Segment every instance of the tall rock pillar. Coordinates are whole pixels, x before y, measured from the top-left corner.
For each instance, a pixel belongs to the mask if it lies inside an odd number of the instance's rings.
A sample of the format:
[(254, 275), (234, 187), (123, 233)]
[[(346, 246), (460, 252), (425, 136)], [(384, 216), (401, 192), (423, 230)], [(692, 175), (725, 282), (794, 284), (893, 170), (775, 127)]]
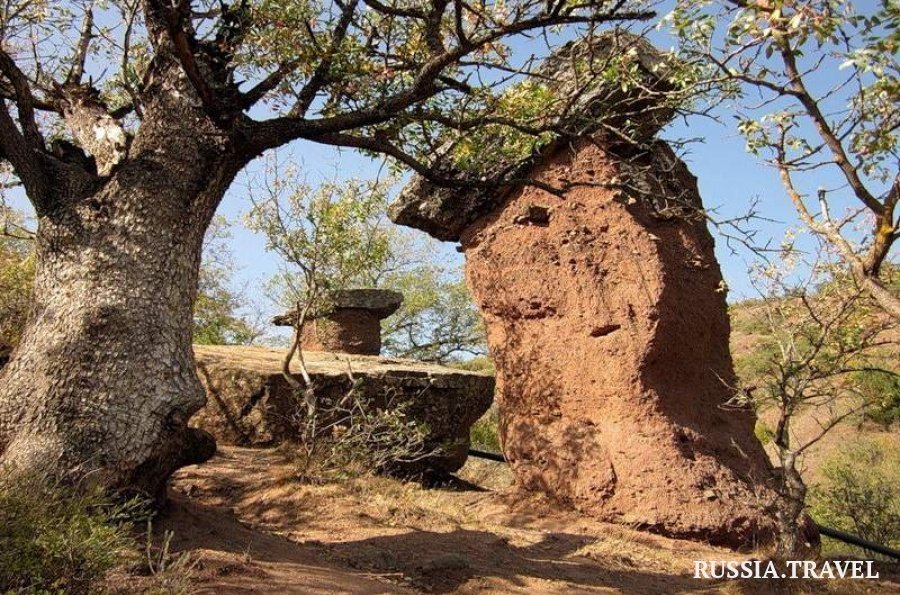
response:
[[(490, 349), (497, 371), (497, 393), (503, 449), (521, 487), (545, 493), (593, 516), (666, 534), (735, 546), (751, 546), (770, 538), (770, 523), (762, 509), (769, 497), (765, 484), (772, 470), (754, 434), (754, 411), (729, 406), (735, 379), (730, 352), (726, 290), (703, 213), (695, 179), (667, 145), (651, 137), (661, 124), (657, 114), (640, 129), (641, 143), (626, 143), (601, 127), (565, 142), (558, 142), (518, 165), (517, 174), (537, 184), (500, 186), (497, 190), (447, 190), (415, 178), (389, 212), (396, 222), (417, 227), (441, 239), (459, 241), (465, 254), (467, 280), (485, 319)], [(634, 40), (639, 63), (655, 73), (652, 48)], [(563, 59), (551, 58), (558, 65), (572, 62), (580, 50), (577, 45), (562, 48)], [(577, 113), (591, 115), (593, 104), (588, 102)]]

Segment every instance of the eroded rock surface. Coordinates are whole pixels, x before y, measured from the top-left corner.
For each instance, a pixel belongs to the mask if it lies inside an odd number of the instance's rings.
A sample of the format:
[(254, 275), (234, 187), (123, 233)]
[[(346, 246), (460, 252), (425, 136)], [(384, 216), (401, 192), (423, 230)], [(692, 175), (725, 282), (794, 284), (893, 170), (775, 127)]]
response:
[[(302, 409), (281, 374), (282, 351), (254, 346), (194, 346), (199, 376), (207, 390), (208, 404), (192, 418), (192, 425), (207, 430), (222, 444), (245, 446), (268, 446), (299, 439), (302, 434)], [(427, 424), (429, 435), (426, 451), (441, 446), (441, 454), (418, 462), (415, 469), (449, 472), (459, 469), (465, 462), (469, 445), (469, 428), (489, 407), (493, 399), (494, 381), (492, 376), (411, 361), (354, 355), (350, 360), (353, 375), (360, 383), (357, 389), (379, 403), (388, 394), (394, 404), (409, 403), (407, 412), (414, 420)], [(326, 402), (346, 394), (351, 384), (348, 375), (348, 356), (323, 352), (305, 351), (304, 355), (310, 373), (317, 387), (320, 401)]]
[[(555, 142), (521, 163), (497, 162), (486, 170), (511, 172), (557, 191), (497, 179), (493, 194), (482, 188), (451, 191), (415, 177), (389, 211), (393, 221), (423, 230), (440, 239), (460, 241), (466, 257), (467, 280), (484, 315), (490, 349), (497, 371), (497, 394), (504, 451), (522, 487), (544, 492), (589, 514), (671, 535), (736, 546), (750, 546), (770, 539), (770, 523), (761, 507), (771, 497), (765, 486), (772, 470), (753, 432), (755, 413), (727, 406), (735, 379), (728, 344), (730, 330), (723, 282), (693, 176), (667, 145), (652, 137), (672, 111), (657, 102), (661, 59), (647, 43), (613, 35), (599, 40), (590, 51), (567, 45), (546, 67), (564, 96), (575, 77), (566, 73), (572, 55), (588, 55), (601, 62), (630, 52), (649, 82), (635, 87), (631, 98), (623, 103), (617, 89), (600, 79), (598, 90), (577, 93), (580, 108), (562, 118), (582, 134)], [(628, 140), (610, 132), (625, 116), (631, 124)], [(448, 172), (447, 177), (465, 178), (464, 172)]]
[(305, 321), (302, 331), (302, 343), (304, 349), (362, 355), (379, 355), (382, 347), (380, 319), (368, 310), (342, 309), (332, 313), (327, 317)]
[[(763, 536), (768, 523), (759, 507), (770, 466), (753, 434), (755, 414), (726, 406), (735, 379), (728, 346), (729, 328), (724, 284), (713, 251), (713, 241), (702, 218), (675, 215), (651, 201), (633, 201), (612, 190), (583, 186), (558, 197), (532, 187), (515, 192), (501, 211), (470, 227), (463, 236), (468, 282), (484, 314), (491, 351), (496, 363), (502, 439), (505, 453), (522, 485), (557, 497), (602, 518), (646, 527), (667, 534), (744, 546)], [(622, 176), (619, 161), (587, 140), (551, 156), (535, 172), (539, 179), (556, 182), (560, 176), (588, 181)], [(655, 168), (674, 167), (686, 196), (697, 197), (692, 176), (663, 145), (645, 158)], [(537, 207), (548, 212), (546, 222), (534, 222), (527, 217)]]

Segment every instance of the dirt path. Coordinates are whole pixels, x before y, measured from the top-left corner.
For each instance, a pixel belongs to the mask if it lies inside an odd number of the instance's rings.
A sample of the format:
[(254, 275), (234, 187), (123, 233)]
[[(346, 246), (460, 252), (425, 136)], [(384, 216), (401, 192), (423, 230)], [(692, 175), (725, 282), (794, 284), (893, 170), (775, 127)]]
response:
[[(276, 451), (224, 448), (210, 463), (181, 471), (172, 486), (172, 505), (157, 527), (174, 532), (173, 550), (192, 553), (197, 561), (196, 584), (201, 593), (528, 593), (772, 593), (772, 584), (699, 581), (690, 577), (695, 559), (746, 559), (726, 550), (656, 536), (563, 513), (536, 499), (519, 504), (502, 491), (488, 491), (464, 484), (444, 489), (429, 489), (385, 478), (363, 478), (338, 484), (310, 485), (295, 481), (292, 467)], [(491, 482), (486, 481), (485, 467), (467, 466), (468, 477), (482, 483), (504, 484), (504, 478), (491, 471)]]
[(241, 524), (227, 509), (199, 504), (182, 495), (175, 494), (161, 528), (173, 531), (172, 547), (175, 552), (189, 551), (198, 559), (197, 576), (199, 593), (221, 594), (266, 593), (338, 593), (371, 594), (400, 592), (393, 586), (389, 586), (363, 574), (324, 565), (321, 557), (309, 548), (266, 533), (250, 529)]

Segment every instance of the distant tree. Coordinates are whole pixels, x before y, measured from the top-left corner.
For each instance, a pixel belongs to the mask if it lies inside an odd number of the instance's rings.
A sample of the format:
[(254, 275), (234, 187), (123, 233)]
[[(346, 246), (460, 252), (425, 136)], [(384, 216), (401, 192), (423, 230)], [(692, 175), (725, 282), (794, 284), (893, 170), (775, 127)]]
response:
[(383, 322), (383, 352), (388, 355), (446, 364), (468, 357), (485, 355), (487, 350), (482, 318), (476, 307), (466, 284), (457, 271), (447, 270), (440, 266), (426, 264), (386, 276), (381, 286), (403, 292), (404, 303), (398, 311)]
[[(803, 516), (807, 506), (807, 485), (801, 473), (800, 463), (804, 455), (835, 427), (880, 404), (882, 396), (871, 391), (865, 377), (872, 373), (900, 379), (900, 368), (896, 362), (897, 345), (894, 338), (899, 323), (881, 309), (870, 293), (822, 250), (804, 261), (802, 255), (788, 246), (780, 262), (763, 264), (753, 271), (761, 298), (753, 307), (764, 340), (760, 348), (768, 356), (756, 363), (754, 385), (738, 388), (735, 401), (755, 405), (761, 414), (771, 413), (776, 421), (771, 433), (771, 443), (777, 454), (780, 465), (776, 488), (775, 514), (778, 528), (777, 553), (788, 560), (807, 553), (803, 535)], [(803, 429), (796, 427), (800, 419), (805, 420)]]
[[(382, 321), (382, 350), (385, 355), (444, 363), (471, 356), (483, 355), (486, 351), (486, 341), (481, 317), (462, 278), (461, 269), (443, 262), (430, 240), (424, 239), (423, 235), (397, 226), (384, 216), (393, 182), (385, 181), (369, 185), (357, 180), (346, 182), (331, 179), (320, 189), (315, 189), (289, 172), (282, 171), (273, 160), (267, 178), (254, 184), (257, 193), (265, 194), (266, 201), (257, 200), (249, 218), (248, 227), (263, 232), (272, 248), (270, 233), (280, 237), (277, 243), (292, 242), (290, 226), (312, 226), (312, 221), (289, 221), (302, 213), (304, 207), (295, 204), (318, 192), (332, 193), (346, 183), (350, 193), (368, 187), (372, 189), (370, 208), (363, 214), (343, 213), (353, 221), (347, 224), (356, 227), (355, 238), (364, 245), (377, 246), (377, 252), (354, 262), (345, 261), (319, 274), (322, 293), (347, 288), (373, 288), (394, 290), (403, 294), (404, 300), (397, 312)], [(296, 263), (297, 254), (287, 257), (289, 250), (273, 248), (289, 266), (272, 280), (268, 289), (282, 307), (294, 309), (306, 286), (306, 277)]]
[[(308, 419), (313, 419), (316, 413), (317, 397), (313, 381), (307, 370), (303, 354), (303, 328), (306, 323), (328, 313), (334, 293), (357, 285), (373, 271), (381, 268), (388, 256), (387, 238), (378, 225), (386, 203), (389, 184), (354, 180), (324, 183), (315, 187), (301, 180), (291, 168), (283, 173), (274, 161), (272, 175), (267, 178), (261, 193), (250, 197), (254, 205), (245, 217), (247, 228), (264, 234), (267, 249), (281, 257), (282, 270), (275, 279), (275, 285), (281, 292), (281, 299), (292, 307), (293, 335), (281, 369), (285, 380), (306, 403)], [(296, 356), (299, 365), (302, 383), (293, 376), (290, 365)]]
[[(239, 172), (261, 154), (298, 139), (386, 156), (443, 185), (492, 186), (480, 175), (448, 180), (441, 163), (459, 155), (436, 150), (448, 137), (463, 138), (486, 127), (525, 154), (556, 130), (554, 117), (536, 119), (501, 96), (511, 80), (535, 79), (537, 59), (513, 60), (509, 40), (528, 37), (548, 48), (552, 31), (565, 28), (577, 35), (593, 35), (604, 25), (652, 19), (654, 1), (514, 0), (491, 2), (380, 0), (338, 0), (316, 3), (303, 0), (128, 0), (53, 2), (10, 0), (0, 10), (0, 161), (10, 164), (37, 213), (35, 292), (30, 327), (0, 379), (0, 463), (58, 473), (100, 471), (112, 486), (162, 493), (165, 481), (176, 468), (205, 459), (214, 451), (209, 435), (187, 428), (187, 420), (206, 398), (193, 366), (191, 344), (192, 311), (204, 234), (222, 198)], [(569, 97), (553, 97), (554, 81), (541, 79), (543, 114), (569, 107)], [(586, 81), (606, 73), (589, 72)]]
[[(900, 288), (887, 285), (884, 268), (900, 235), (900, 191), (898, 139), (900, 119), (900, 4), (894, 1), (807, 0), (799, 3), (780, 0), (679, 0), (667, 18), (681, 40), (681, 57), (697, 64), (714, 103), (724, 102), (746, 140), (748, 150), (775, 168), (786, 194), (805, 226), (818, 237), (828, 242), (859, 284), (894, 320), (900, 320)], [(834, 189), (822, 186), (823, 174), (834, 174), (840, 181)]]
[(228, 220), (221, 216), (216, 216), (206, 233), (199, 276), (197, 297), (194, 304), (193, 341), (198, 344), (219, 345), (234, 345), (251, 344), (263, 336), (263, 329), (259, 321), (252, 322), (238, 312), (245, 303), (241, 295), (230, 288), (230, 283), (234, 268), (233, 255), (227, 243), (231, 236)]
[(21, 215), (0, 202), (0, 366), (7, 361), (13, 348), (19, 343), (28, 316), (35, 265), (33, 252), (31, 248), (31, 232), (23, 225)]

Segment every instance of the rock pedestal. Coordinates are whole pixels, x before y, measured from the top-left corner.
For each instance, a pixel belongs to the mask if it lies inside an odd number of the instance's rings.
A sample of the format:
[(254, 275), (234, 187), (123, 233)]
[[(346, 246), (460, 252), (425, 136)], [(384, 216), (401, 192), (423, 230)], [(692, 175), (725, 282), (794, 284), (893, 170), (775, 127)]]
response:
[[(490, 347), (497, 369), (497, 394), (504, 451), (522, 486), (549, 494), (602, 518), (648, 528), (662, 533), (736, 545), (753, 543), (767, 523), (758, 507), (756, 488), (767, 477), (768, 463), (753, 433), (754, 413), (726, 407), (735, 378), (728, 346), (729, 326), (724, 284), (703, 219), (664, 216), (650, 202), (629, 203), (614, 191), (587, 187), (569, 191), (562, 199), (532, 187), (515, 192), (501, 210), (469, 227), (462, 236), (468, 282), (485, 318)], [(587, 141), (551, 156), (534, 173), (540, 180), (612, 178), (621, 174), (616, 160)], [(676, 166), (686, 188), (696, 195), (690, 174), (664, 147), (657, 147), (653, 167)], [(527, 214), (547, 210), (547, 222), (533, 222)]]
[[(310, 350), (365, 355), (379, 355), (381, 348), (381, 334), (380, 321), (394, 313), (402, 305), (403, 295), (395, 291), (375, 289), (354, 289), (334, 292), (331, 298), (332, 303), (327, 313), (304, 322), (301, 334), (303, 348)], [(273, 323), (280, 326), (293, 326), (296, 315), (292, 312), (273, 318)]]
[[(504, 185), (501, 179), (495, 192), (460, 190), (453, 193), (415, 177), (389, 211), (393, 221), (422, 229), (440, 239), (460, 241), (465, 254), (468, 283), (484, 316), (490, 350), (497, 369), (497, 394), (503, 450), (522, 488), (543, 492), (588, 514), (666, 534), (745, 548), (770, 539), (772, 526), (761, 506), (771, 497), (765, 486), (772, 470), (754, 433), (754, 412), (728, 406), (735, 380), (728, 342), (730, 330), (723, 282), (693, 176), (665, 143), (653, 140), (659, 119), (637, 127), (640, 138), (628, 143), (598, 127), (573, 141), (553, 145), (518, 165), (500, 163), (494, 169), (512, 170), (560, 192), (550, 193), (534, 185)], [(658, 72), (643, 41), (636, 55), (647, 72)], [(586, 54), (574, 45), (562, 49), (572, 55)], [(587, 107), (578, 114), (602, 113)]]

